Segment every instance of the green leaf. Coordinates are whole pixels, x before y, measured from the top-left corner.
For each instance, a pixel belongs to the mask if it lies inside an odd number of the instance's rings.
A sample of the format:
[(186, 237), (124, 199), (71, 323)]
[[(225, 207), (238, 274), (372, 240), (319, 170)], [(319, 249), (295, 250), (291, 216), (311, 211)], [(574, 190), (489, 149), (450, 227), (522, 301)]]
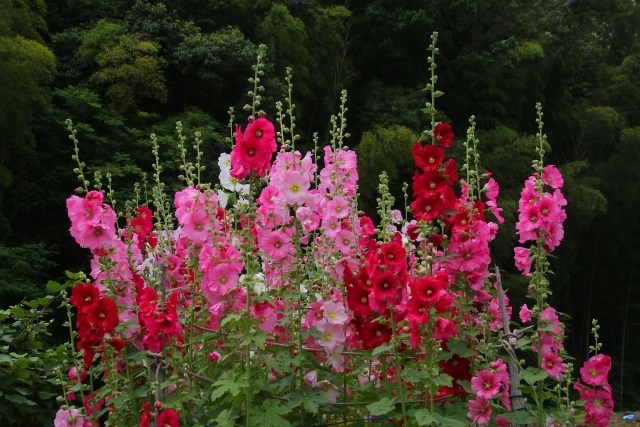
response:
[(220, 327), (223, 327), (230, 322), (236, 322), (242, 319), (242, 316), (239, 314), (229, 314), (231, 315), (227, 315), (220, 323)]
[(219, 414), (217, 418), (214, 419), (216, 426), (223, 427), (235, 427), (235, 421), (238, 416), (234, 414), (230, 409), (226, 409)]
[(48, 281), (46, 285), (46, 290), (49, 292), (53, 293), (57, 293), (64, 289), (64, 286), (57, 282), (53, 281)]
[(302, 407), (307, 411), (314, 414), (318, 413), (319, 407), (319, 402), (326, 400), (321, 397), (316, 390), (311, 390), (311, 392), (307, 392), (304, 394), (298, 391), (293, 392), (288, 395), (288, 402), (287, 406), (292, 409), (294, 409)]
[(528, 385), (533, 385), (545, 379), (549, 376), (547, 372), (543, 370), (533, 367), (529, 367), (520, 372), (520, 379), (524, 380)]
[(391, 352), (394, 350), (394, 346), (389, 344), (383, 344), (383, 345), (376, 347), (372, 352), (372, 356), (375, 357), (380, 354), (384, 352)]
[(372, 403), (366, 406), (369, 411), (371, 415), (377, 416), (381, 415), (385, 415), (394, 410), (397, 399), (395, 398), (384, 397), (384, 398), (377, 402)]
[(257, 413), (252, 413), (250, 418), (253, 425), (263, 427), (286, 427), (291, 425), (285, 418), (281, 416), (288, 414), (291, 410), (278, 401), (273, 399), (267, 399), (262, 406), (262, 410)]
[(213, 401), (221, 397), (225, 394), (228, 393), (235, 397), (245, 390), (245, 388), (249, 386), (246, 376), (242, 374), (238, 375), (235, 371), (228, 371), (223, 373), (220, 377), (214, 384), (215, 389), (212, 391), (210, 399)]
[(12, 307), (11, 308), (11, 314), (18, 319), (21, 319), (27, 316), (28, 313), (21, 307), (19, 306), (14, 306)]
[(416, 420), (419, 426), (428, 426), (433, 424), (437, 421), (436, 420), (432, 414), (428, 411), (425, 409), (419, 409), (415, 414)]
[(5, 399), (13, 403), (20, 404), (25, 404), (29, 406), (34, 406), (37, 404), (36, 403), (22, 396), (14, 394), (7, 394), (6, 396), (5, 394)]
[(464, 422), (457, 419), (452, 418), (443, 416), (439, 414), (434, 414), (434, 417), (440, 426), (455, 427), (464, 427), (468, 426), (468, 422), (464, 421)]
[(535, 423), (537, 419), (536, 415), (526, 411), (517, 411), (511, 412), (499, 415), (514, 424), (521, 424), (526, 425), (530, 423)]
[(460, 356), (461, 357), (470, 357), (476, 355), (476, 351), (468, 346), (468, 342), (463, 340), (452, 340), (446, 345), (452, 353)]

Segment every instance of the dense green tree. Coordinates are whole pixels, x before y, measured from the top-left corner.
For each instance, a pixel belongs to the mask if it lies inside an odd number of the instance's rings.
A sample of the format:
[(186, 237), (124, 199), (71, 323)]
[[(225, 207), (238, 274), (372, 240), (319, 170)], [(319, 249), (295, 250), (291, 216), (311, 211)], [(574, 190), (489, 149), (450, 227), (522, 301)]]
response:
[(377, 126), (371, 130), (364, 132), (357, 148), (358, 160), (359, 188), (360, 195), (359, 202), (359, 208), (373, 218), (377, 217), (376, 211), (378, 206), (376, 200), (380, 196), (378, 187), (380, 173), (386, 172), (390, 183), (389, 188), (391, 193), (396, 199), (395, 207), (404, 213), (404, 198), (402, 186), (404, 182), (410, 182), (413, 171), (413, 159), (411, 151), (413, 144), (419, 136), (409, 128), (397, 125), (387, 127)]
[(89, 79), (105, 87), (105, 95), (113, 106), (126, 113), (132, 113), (145, 106), (144, 102), (162, 103), (166, 101), (167, 95), (166, 85), (162, 70), (166, 60), (158, 56), (158, 46), (151, 42), (140, 40), (131, 35), (123, 34), (118, 39), (117, 43), (107, 47), (95, 57), (100, 68)]

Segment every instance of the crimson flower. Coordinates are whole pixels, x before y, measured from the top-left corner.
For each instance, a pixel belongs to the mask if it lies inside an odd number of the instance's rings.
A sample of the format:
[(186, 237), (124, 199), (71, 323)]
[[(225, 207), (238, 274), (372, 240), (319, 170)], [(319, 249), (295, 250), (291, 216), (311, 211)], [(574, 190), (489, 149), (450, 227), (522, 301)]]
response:
[(429, 144), (422, 146), (419, 141), (415, 141), (412, 149), (412, 153), (416, 166), (424, 171), (437, 169), (441, 165), (444, 160), (445, 154), (443, 149), (435, 145)]
[(439, 123), (435, 125), (433, 131), (433, 135), (438, 144), (444, 148), (448, 148), (452, 146), (453, 142), (454, 135), (452, 129), (450, 125), (446, 123)]
[(156, 425), (159, 427), (180, 427), (179, 416), (178, 412), (172, 409), (164, 409), (158, 416), (156, 420)]
[(117, 307), (116, 302), (109, 298), (103, 297), (98, 300), (94, 310), (87, 313), (87, 320), (92, 327), (104, 333), (112, 332), (118, 324), (119, 322)]
[(100, 296), (98, 288), (93, 283), (80, 283), (73, 288), (71, 293), (70, 300), (74, 307), (80, 312), (88, 312), (93, 310)]
[(372, 349), (389, 342), (392, 336), (392, 331), (389, 325), (385, 325), (378, 322), (372, 322), (366, 321), (362, 326), (360, 334), (364, 349)]

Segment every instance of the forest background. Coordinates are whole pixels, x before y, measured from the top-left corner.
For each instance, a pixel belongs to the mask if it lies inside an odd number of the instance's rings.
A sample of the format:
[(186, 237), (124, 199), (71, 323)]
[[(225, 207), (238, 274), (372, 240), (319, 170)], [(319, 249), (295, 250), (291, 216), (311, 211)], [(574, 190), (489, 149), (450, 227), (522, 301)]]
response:
[(603, 351), (613, 357), (611, 380), (618, 409), (640, 410), (640, 337), (636, 331), (640, 322), (640, 6), (630, 0), (183, 0), (0, 0), (0, 309), (44, 294), (47, 280), (64, 280), (64, 270), (86, 270), (88, 255), (71, 240), (64, 202), (77, 185), (65, 119), (70, 117), (78, 129), (82, 157), (91, 172), (110, 173), (118, 201), (133, 196), (133, 184), (152, 172), (151, 132), (159, 136), (166, 177), (178, 190), (179, 152), (175, 142), (175, 122), (182, 121), (185, 136), (202, 131), (208, 176), (215, 181), (218, 155), (229, 150), (229, 107), (242, 119), (251, 68), (260, 42), (268, 46), (265, 110), (275, 119), (275, 102), (286, 97), (286, 67), (292, 68), (300, 151), (313, 150), (314, 132), (321, 143), (327, 141), (331, 115), (336, 113), (341, 90), (348, 89), (349, 143), (359, 154), (361, 209), (374, 217), (379, 172), (387, 170), (399, 209), (403, 210), (402, 182), (409, 182), (413, 171), (411, 145), (430, 119), (421, 111), (427, 98), (422, 89), (428, 81), (427, 50), (433, 30), (438, 32), (438, 88), (446, 94), (436, 104), (441, 120), (451, 123), (456, 134), (464, 138), (470, 115), (476, 117), (482, 164), (499, 181), (506, 222), (491, 248), (516, 313), (523, 301), (527, 282), (514, 268), (513, 253), (518, 196), (535, 154), (535, 102), (543, 102), (546, 132), (552, 148), (545, 162), (558, 165), (564, 175), (568, 217), (565, 238), (552, 262), (551, 303), (566, 314), (567, 347), (577, 366), (587, 357), (592, 317), (600, 320)]

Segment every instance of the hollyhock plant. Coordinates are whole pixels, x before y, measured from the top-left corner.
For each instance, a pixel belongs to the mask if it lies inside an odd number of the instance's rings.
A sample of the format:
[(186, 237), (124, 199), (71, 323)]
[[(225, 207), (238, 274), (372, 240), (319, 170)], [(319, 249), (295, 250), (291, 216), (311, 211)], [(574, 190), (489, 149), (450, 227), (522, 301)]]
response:
[[(499, 184), (480, 164), (473, 118), (470, 123), (460, 164), (448, 153), (457, 141), (450, 124), (436, 121), (435, 34), (430, 57), (432, 79), (427, 88), (434, 95), (426, 107), (432, 123), (410, 150), (415, 166), (405, 209), (395, 203), (386, 174), (381, 175), (376, 223), (359, 209), (357, 153), (346, 145), (346, 92), (342, 92), (340, 113), (331, 120), (330, 141), (315, 153), (299, 151), (292, 97), (277, 105), (274, 123), (259, 109), (264, 52), (260, 47), (246, 120), (234, 116), (230, 131), (234, 144), (230, 152), (218, 156), (218, 182), (207, 182), (199, 135), (193, 145), (198, 154), (194, 163), (181, 156), (184, 186), (169, 194), (156, 168), (147, 202), (128, 201), (116, 212), (110, 195), (86, 186), (66, 201), (71, 235), (92, 256), (87, 274), (80, 274), (70, 290), (63, 289), (71, 333), (70, 363), (61, 370), (61, 403), (54, 425), (266, 425), (326, 425), (379, 418), (393, 425), (476, 425), (543, 424), (549, 419), (604, 426), (612, 407), (609, 357), (598, 352), (582, 366), (576, 389), (584, 405), (554, 392), (571, 374), (565, 349), (562, 316), (545, 300), (551, 291), (549, 255), (562, 240), (566, 203), (560, 169), (537, 161), (520, 194), (514, 269), (526, 276), (529, 301), (518, 312), (525, 327), (511, 330), (513, 293), (507, 296), (490, 247), (503, 223)], [(158, 140), (152, 135), (153, 154), (160, 165)], [(185, 154), (184, 138), (179, 138), (178, 149)], [(75, 153), (81, 177), (85, 173)]]

